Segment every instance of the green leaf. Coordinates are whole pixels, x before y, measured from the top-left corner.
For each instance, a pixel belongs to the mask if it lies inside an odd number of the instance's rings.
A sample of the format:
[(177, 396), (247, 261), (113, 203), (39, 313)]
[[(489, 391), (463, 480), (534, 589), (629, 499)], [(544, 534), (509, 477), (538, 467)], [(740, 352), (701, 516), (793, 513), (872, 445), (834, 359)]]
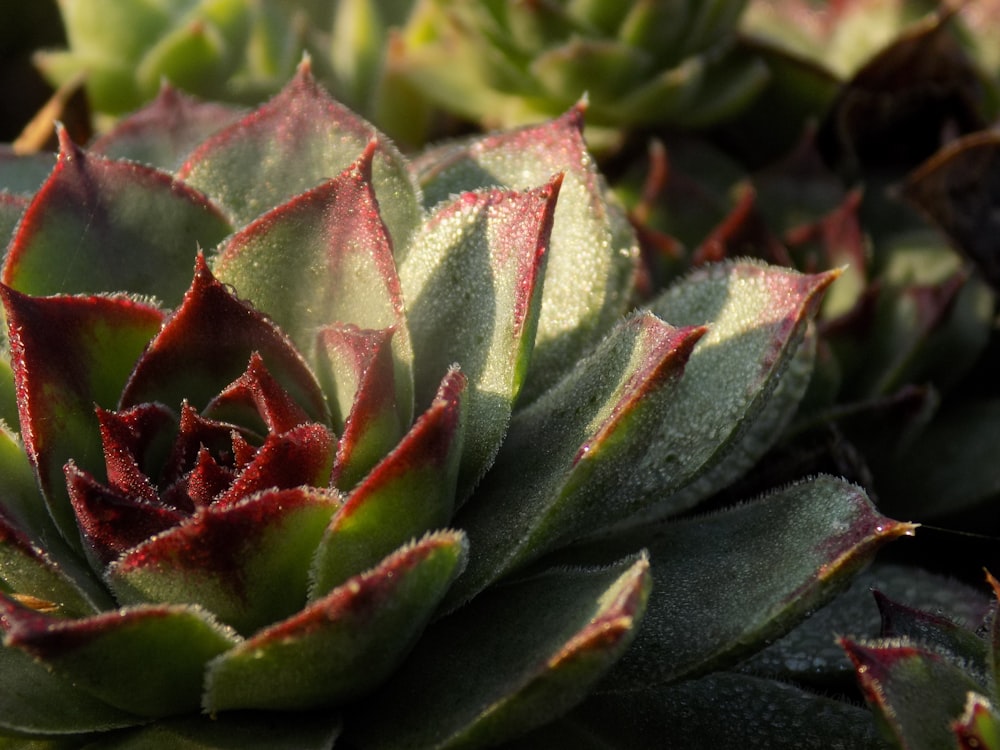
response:
[(406, 542), (447, 524), (453, 513), (455, 490), (464, 431), (463, 413), (465, 377), (455, 368), (445, 376), (435, 400), (394, 450), (382, 460), (350, 494), (331, 522), (315, 554), (311, 577), (310, 599), (315, 600), (351, 577), (369, 568)]
[(112, 602), (106, 591), (90, 570), (62, 537), (52, 519), (40, 494), (35, 475), (22, 446), (4, 425), (0, 425), (0, 527), (14, 527), (0, 530), (0, 590), (29, 595), (58, 605), (63, 612), (73, 615), (82, 615), (110, 606)]
[(233, 505), (212, 504), (174, 528), (157, 535), (128, 552), (108, 567), (108, 582), (121, 604), (149, 602), (198, 604), (240, 633), (248, 634), (299, 611), (306, 599), (307, 574), (314, 551), (337, 505), (336, 496), (327, 491), (301, 488), (258, 492)]
[(988, 607), (986, 597), (978, 590), (945, 576), (933, 574), (914, 567), (877, 561), (855, 578), (849, 588), (781, 638), (743, 663), (740, 669), (750, 673), (813, 686), (820, 690), (847, 690), (855, 684), (852, 665), (834, 639), (838, 634), (851, 633), (856, 636), (874, 638), (880, 634), (880, 618), (872, 597), (872, 589), (878, 589), (912, 606), (942, 613), (957, 622), (976, 623), (982, 622)]
[(225, 241), (212, 265), (218, 279), (235, 287), (242, 298), (250, 300), (257, 308), (265, 311), (296, 344), (301, 352), (312, 352), (319, 328), (334, 324), (352, 324), (365, 329), (392, 328), (396, 393), (402, 421), (408, 424), (412, 418), (412, 353), (400, 283), (393, 260), (393, 242), (381, 218), (372, 180), (372, 163), (378, 153), (378, 142), (372, 140), (353, 164), (333, 178), (265, 214)]
[(116, 708), (142, 716), (158, 717), (198, 710), (206, 662), (239, 642), (239, 637), (196, 607), (170, 606), (139, 607), (112, 611), (81, 620), (65, 620), (44, 615), (25, 608), (0, 594), (0, 602), (7, 630), (4, 643), (7, 648), (19, 648), (40, 660), (56, 675)]
[(219, 716), (160, 720), (151, 725), (93, 740), (86, 745), (86, 750), (332, 750), (340, 733), (340, 719), (304, 714), (262, 715), (241, 714), (234, 716)]
[(433, 534), (402, 548), (370, 570), (351, 579), (286, 620), (271, 626), (214, 660), (208, 668), (203, 708), (211, 712), (237, 708), (258, 708), (288, 710), (332, 706), (370, 691), (393, 671), (419, 637), (448, 586), (464, 564), (467, 544), (461, 532), (448, 531)]
[(36, 736), (55, 735), (68, 735), (133, 726), (146, 720), (104, 703), (70, 681), (54, 674), (28, 654), (15, 647), (1, 646), (0, 651), (0, 674), (4, 675), (0, 683), (0, 747), (4, 747), (3, 733), (9, 732)]
[[(391, 349), (392, 328), (377, 330), (364, 330), (349, 325), (325, 327), (319, 334), (318, 353), (318, 370), (330, 402), (337, 410), (333, 426), (341, 432), (333, 474), (335, 487), (345, 490), (351, 489), (386, 455), (398, 444), (412, 418), (412, 383), (406, 383), (405, 391), (408, 397), (404, 402), (396, 388), (395, 366)], [(404, 417), (400, 412), (405, 409), (408, 415)]]
[(984, 692), (984, 687), (969, 677), (962, 668), (941, 655), (914, 645), (904, 639), (887, 641), (861, 642), (842, 637), (839, 641), (854, 664), (858, 679), (867, 701), (890, 737), (898, 746), (907, 750), (938, 750), (956, 745), (952, 723), (962, 717), (968, 692)]
[(128, 159), (172, 172), (179, 168), (188, 154), (210, 135), (235, 121), (243, 112), (239, 109), (218, 103), (198, 101), (164, 82), (156, 99), (141, 109), (119, 120), (111, 130), (93, 141), (89, 149), (91, 154), (99, 154), (112, 159)]
[(216, 199), (232, 217), (236, 227), (242, 227), (265, 212), (348, 168), (374, 138), (378, 141), (372, 166), (374, 190), (381, 208), (381, 217), (389, 231), (396, 253), (403, 252), (421, 221), (419, 190), (410, 180), (402, 155), (368, 123), (329, 97), (313, 80), (308, 61), (301, 64), (297, 75), (275, 98), (245, 118), (215, 135), (194, 152), (178, 173), (181, 179)]
[(621, 491), (636, 459), (650, 449), (649, 441), (659, 430), (663, 406), (703, 328), (676, 329), (648, 313), (634, 315), (615, 328), (592, 355), (582, 360), (560, 383), (515, 416), (497, 462), (471, 501), (456, 517), (455, 523), (468, 532), (475, 553), (466, 572), (448, 597), (452, 604), (475, 595), (488, 584), (538, 556), (560, 542), (564, 543), (638, 510), (635, 497)]
[(503, 134), (491, 135), (461, 145), (428, 152), (413, 167), (425, 192), (425, 206), (433, 206), (459, 191), (496, 186), (521, 190), (545, 183), (556, 173), (564, 176), (553, 221), (535, 349), (522, 400), (525, 404), (558, 380), (581, 355), (593, 347), (627, 309), (638, 257), (634, 236), (621, 208), (611, 200), (582, 139), (583, 109), (578, 106), (554, 121)]
[(582, 750), (660, 750), (664, 748), (734, 748), (759, 747), (774, 750), (885, 750), (870, 713), (860, 706), (803, 690), (785, 682), (719, 671), (696, 680), (620, 693), (596, 692), (570, 714), (547, 730), (525, 738), (516, 746), (521, 750), (549, 750), (568, 737), (574, 737), (572, 747)]
[(88, 595), (89, 591), (64, 573), (58, 564), (42, 549), (32, 544), (28, 538), (7, 522), (0, 512), (0, 590), (9, 593), (20, 601), (51, 608), (65, 616), (82, 616), (95, 613), (98, 609)]
[(17, 225), (30, 203), (30, 199), (0, 192), (0, 242), (6, 249)]
[(28, 208), (9, 247), (3, 267), (2, 282), (18, 290), (33, 295), (68, 293), (128, 292), (153, 296), (175, 305), (188, 285), (187, 269), (199, 246), (215, 246), (232, 228), (205, 197), (162, 172), (131, 162), (115, 162), (80, 151), (61, 129), (58, 164)]
[(648, 563), (643, 555), (605, 568), (551, 570), (530, 578), (492, 589), (462, 609), (433, 624), (394, 679), (365, 703), (357, 730), (361, 746), (369, 748), (432, 747), (438, 749), (493, 746), (552, 720), (580, 701), (630, 644), (643, 612), (649, 589)]
[(143, 50), (143, 54), (135, 70), (135, 76), (141, 90), (154, 91), (163, 79), (168, 79), (183, 89), (210, 92), (216, 96), (225, 96), (228, 80), (236, 74), (243, 61), (248, 40), (251, 13), (243, 0), (203, 0), (194, 4), (182, 4), (177, 8), (189, 11), (176, 18), (175, 24), (165, 28), (163, 33)]
[(114, 407), (136, 360), (160, 326), (163, 315), (155, 308), (121, 297), (30, 297), (4, 286), (0, 288), (7, 319), (12, 366), (19, 395), (21, 433), (29, 460), (33, 464), (50, 514), (65, 540), (79, 552), (79, 534), (66, 489), (63, 467), (71, 458), (91, 473), (100, 474), (104, 469), (95, 404), (108, 408)]
[(700, 518), (676, 522), (663, 528), (651, 543), (650, 553), (653, 563), (653, 590), (645, 623), (635, 643), (609, 679), (614, 686), (631, 688), (677, 681), (729, 665), (780, 636), (843, 588), (850, 577), (869, 561), (878, 547), (915, 527), (880, 516), (860, 488), (830, 477), (820, 477), (791, 486), (754, 502)]
[(661, 410), (661, 431), (650, 440), (650, 450), (633, 467), (626, 491), (640, 498), (655, 497), (659, 501), (625, 521), (624, 526), (639, 528), (688, 508), (732, 482), (746, 471), (774, 444), (793, 415), (809, 381), (812, 359), (807, 329), (826, 287), (836, 278), (836, 272), (808, 276), (789, 270), (748, 262), (716, 264), (699, 269), (656, 299), (649, 307), (659, 317), (676, 326), (709, 324), (709, 331), (692, 351), (680, 381), (672, 390), (672, 400)]
[(467, 397), (467, 430), (458, 491), (463, 498), (492, 462), (505, 434), (513, 405), (524, 380), (532, 352), (553, 213), (562, 180), (557, 176), (545, 186), (523, 192), (495, 190), (464, 194), (439, 209), (420, 232), (399, 270), (414, 349), (416, 403), (428, 403), (449, 366), (456, 361), (470, 382)]
[(196, 260), (195, 275), (181, 305), (173, 312), (139, 359), (125, 389), (121, 393), (119, 405), (124, 408), (145, 402), (157, 401), (175, 408), (184, 401), (199, 409), (205, 408), (215, 396), (245, 373), (251, 359), (255, 354), (260, 356), (267, 370), (314, 421), (325, 424), (329, 422), (328, 411), (324, 397), (308, 366), (291, 341), (269, 318), (238, 298), (211, 274), (200, 253)]
[(10, 146), (0, 145), (0, 193), (9, 197), (28, 197), (37, 191), (51, 173), (56, 162), (53, 154), (48, 153), (18, 154)]

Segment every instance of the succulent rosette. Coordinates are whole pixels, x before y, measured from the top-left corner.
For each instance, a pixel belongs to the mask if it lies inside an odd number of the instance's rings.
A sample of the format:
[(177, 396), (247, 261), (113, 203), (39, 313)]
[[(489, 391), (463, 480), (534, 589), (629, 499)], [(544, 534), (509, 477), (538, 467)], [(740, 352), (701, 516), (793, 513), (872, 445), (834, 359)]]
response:
[(813, 477), (718, 514), (667, 523), (736, 480), (774, 443), (808, 385), (817, 341), (810, 321), (835, 273), (805, 275), (748, 261), (706, 266), (632, 313), (637, 253), (629, 224), (607, 193), (583, 144), (581, 107), (541, 125), (442, 146), (408, 162), (376, 129), (324, 93), (305, 65), (277, 97), (250, 114), (193, 101), (171, 89), (84, 150), (63, 135), (58, 157), (0, 155), (0, 231), (9, 239), (0, 289), (9, 340), (0, 383), (0, 633), (0, 747), (33, 740), (41, 747), (479, 747), (499, 744), (554, 721), (601, 684), (610, 696), (655, 691), (733, 666), (824, 603), (885, 542), (913, 528), (879, 515), (859, 488), (832, 477)]
[(586, 92), (590, 100), (589, 123), (614, 127), (668, 123), (704, 127), (736, 112), (763, 89), (769, 74), (763, 62), (734, 49), (735, 31), (746, 3), (742, 0), (610, 3), (583, 2), (517, 3), (496, 2), (466, 3), (449, 0), (420, 0), (396, 38), (398, 47), (388, 57), (387, 68), (406, 76), (426, 96), (451, 111), (490, 127), (508, 127), (551, 117)]

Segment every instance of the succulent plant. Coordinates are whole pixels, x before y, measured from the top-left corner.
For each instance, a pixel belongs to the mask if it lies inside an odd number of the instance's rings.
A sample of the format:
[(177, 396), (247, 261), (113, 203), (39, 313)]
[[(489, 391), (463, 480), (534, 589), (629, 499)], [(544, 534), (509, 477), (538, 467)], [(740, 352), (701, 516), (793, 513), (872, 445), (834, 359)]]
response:
[(448, 0), (343, 0), (339, 2), (295, 1), (199, 0), (170, 4), (124, 4), (99, 0), (77, 0), (62, 5), (69, 50), (40, 52), (36, 60), (49, 80), (60, 85), (84, 70), (93, 109), (117, 116), (154, 97), (162, 78), (191, 93), (250, 104), (274, 93), (289, 76), (303, 51), (312, 55), (317, 76), (343, 101), (372, 119), (384, 131), (411, 144), (421, 145), (435, 116), (443, 110), (489, 128), (508, 127), (555, 117), (587, 93), (590, 101), (589, 124), (617, 128), (665, 122), (700, 127), (732, 114), (759, 92), (769, 76), (764, 63), (734, 45), (736, 28), (746, 1), (597, 3), (591, 2), (452, 2)]
[[(733, 54), (734, 31), (746, 3), (739, 0), (704, 2), (577, 3), (573, 2), (521, 3), (489, 2), (472, 4), (445, 0), (425, 0), (418, 4), (400, 36), (399, 66), (425, 95), (451, 110), (491, 127), (516, 125), (553, 116), (586, 92), (590, 101), (589, 119), (593, 124), (617, 127), (669, 123), (703, 126), (733, 113), (757, 93), (768, 75), (764, 66), (750, 57)], [(466, 64), (453, 64), (457, 56)]]
[[(9, 343), (0, 373), (0, 632), (0, 747), (33, 740), (46, 747), (331, 747), (472, 747), (496, 745), (552, 723), (598, 686), (610, 697), (666, 689), (736, 665), (833, 597), (885, 542), (913, 529), (879, 514), (858, 487), (830, 476), (811, 477), (719, 514), (671, 521), (738, 479), (771, 446), (791, 418), (809, 382), (817, 338), (811, 321), (835, 272), (807, 275), (754, 262), (728, 262), (696, 271), (632, 313), (638, 254), (630, 227), (583, 146), (581, 106), (543, 124), (437, 147), (409, 162), (372, 126), (328, 96), (305, 64), (277, 97), (249, 114), (194, 101), (171, 89), (83, 150), (62, 133), (59, 155), (0, 156), (0, 234), (10, 238), (0, 280)], [(848, 708), (809, 727), (815, 737), (829, 737), (860, 712)], [(779, 687), (764, 679), (742, 695), (772, 696)]]
[(881, 617), (881, 636), (877, 638), (843, 638), (839, 640), (855, 668), (866, 698), (877, 716), (885, 734), (898, 747), (913, 750), (952, 747), (960, 750), (978, 748), (984, 750), (1000, 747), (1000, 715), (997, 711), (997, 651), (999, 642), (997, 614), (999, 587), (994, 577), (986, 574), (994, 595), (982, 620), (964, 621), (951, 615), (910, 606), (875, 590), (875, 596)]

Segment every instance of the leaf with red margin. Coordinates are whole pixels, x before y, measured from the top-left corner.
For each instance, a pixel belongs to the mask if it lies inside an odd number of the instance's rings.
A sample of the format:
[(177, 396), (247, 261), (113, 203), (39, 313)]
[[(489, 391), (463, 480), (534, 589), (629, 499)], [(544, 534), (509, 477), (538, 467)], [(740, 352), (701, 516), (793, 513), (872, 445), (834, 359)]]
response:
[(313, 553), (339, 502), (339, 497), (330, 491), (311, 488), (266, 490), (230, 506), (213, 505), (199, 510), (187, 521), (131, 550), (109, 566), (106, 579), (119, 600), (126, 603), (157, 602), (198, 604), (244, 635), (299, 611), (306, 600), (308, 575)]
[(372, 750), (406, 747), (491, 747), (560, 716), (582, 699), (628, 647), (642, 619), (650, 584), (649, 563), (642, 555), (601, 569), (554, 569), (524, 580), (492, 589), (461, 610), (433, 624), (394, 678), (362, 705), (356, 731), (359, 745)]
[(663, 401), (674, 386), (693, 347), (705, 332), (704, 328), (676, 329), (648, 313), (639, 313), (622, 322), (591, 355), (580, 361), (572, 372), (529, 407), (516, 414), (497, 461), (469, 503), (457, 514), (454, 523), (468, 532), (473, 551), (468, 569), (449, 594), (450, 605), (471, 597), (491, 583), (561, 543), (569, 541), (636, 510), (635, 499), (618, 491), (633, 468), (634, 458), (648, 450), (650, 434), (658, 430)]
[(325, 381), (327, 394), (338, 413), (335, 418), (342, 430), (334, 471), (334, 485), (348, 491), (399, 442), (409, 421), (402, 421), (395, 383), (395, 369), (390, 346), (393, 329), (364, 330), (348, 325), (326, 327), (319, 334), (318, 353), (320, 377)]
[(353, 324), (366, 329), (393, 328), (392, 349), (395, 358), (397, 395), (402, 421), (408, 424), (412, 418), (412, 353), (400, 285), (393, 257), (393, 243), (381, 219), (372, 181), (372, 162), (377, 154), (378, 142), (372, 140), (359, 158), (339, 175), (273, 209), (228, 239), (220, 248), (212, 267), (219, 279), (235, 287), (242, 296), (267, 313), (295, 342), (302, 352), (312, 352), (318, 328), (334, 324)]
[(951, 726), (958, 744), (958, 750), (1000, 750), (1000, 716), (987, 697), (970, 692), (967, 696), (965, 709), (961, 717), (955, 720)]
[(962, 717), (968, 693), (984, 693), (986, 688), (975, 681), (960, 667), (941, 655), (920, 647), (905, 639), (868, 642), (839, 638), (838, 643), (843, 647), (854, 666), (859, 683), (869, 705), (879, 718), (889, 737), (900, 747), (910, 750), (935, 750), (956, 746), (956, 737), (951, 724)]
[[(787, 487), (747, 504), (699, 518), (675, 522), (661, 529), (648, 548), (653, 566), (653, 588), (645, 624), (632, 648), (608, 679), (616, 689), (629, 689), (673, 682), (727, 667), (785, 633), (817, 608), (834, 597), (886, 542), (913, 532), (914, 525), (894, 521), (879, 514), (861, 489), (840, 479), (822, 476)], [(616, 549), (629, 549), (635, 542), (625, 538)]]
[(0, 594), (0, 624), (6, 632), (4, 647), (21, 649), (43, 662), (56, 675), (114, 707), (141, 716), (158, 717), (198, 710), (206, 662), (237, 644), (240, 637), (195, 606), (169, 606), (137, 607), (106, 612), (86, 619), (68, 620), (45, 615), (21, 606), (5, 595)]
[(297, 74), (278, 95), (243, 119), (218, 133), (193, 152), (178, 174), (181, 179), (216, 199), (232, 216), (237, 227), (242, 227), (265, 212), (341, 172), (351, 164), (374, 137), (379, 141), (373, 165), (373, 184), (382, 208), (381, 214), (397, 252), (403, 252), (421, 219), (419, 190), (410, 179), (403, 157), (374, 127), (331, 98), (313, 79), (309, 61), (300, 64)]
[(95, 562), (94, 570), (101, 570), (118, 556), (149, 538), (180, 523), (186, 516), (174, 508), (162, 505), (154, 499), (147, 499), (105, 486), (88, 473), (79, 469), (71, 460), (65, 467), (67, 488), (87, 554)]
[(435, 399), (403, 439), (350, 494), (331, 522), (316, 553), (311, 574), (310, 599), (315, 600), (352, 576), (362, 572), (405, 543), (429, 531), (444, 527), (452, 516), (459, 461), (464, 433), (463, 404), (466, 379), (457, 369), (451, 369), (444, 378)]
[(160, 331), (139, 360), (121, 396), (120, 409), (141, 403), (157, 401), (169, 405), (180, 404), (185, 399), (197, 408), (203, 408), (218, 394), (244, 373), (253, 354), (259, 354), (268, 370), (315, 422), (329, 423), (328, 414), (323, 395), (308, 367), (289, 339), (265, 316), (237, 298), (211, 274), (200, 252), (196, 263), (194, 279), (181, 304), (168, 318)]
[(513, 406), (526, 376), (533, 348), (541, 298), (542, 283), (551, 228), (562, 178), (557, 176), (546, 185), (520, 193), (498, 189), (463, 195), (439, 209), (421, 230), (400, 270), (414, 352), (414, 379), (417, 404), (430, 403), (441, 377), (456, 362), (469, 380), (466, 439), (459, 480), (459, 495), (464, 497), (492, 463), (507, 428)]
[(199, 246), (212, 247), (231, 231), (230, 225), (204, 196), (165, 173), (133, 162), (118, 162), (87, 154), (74, 145), (60, 129), (60, 155), (55, 169), (33, 199), (8, 249), (2, 275), (3, 283), (33, 296), (69, 293), (130, 292), (154, 296), (174, 305), (188, 285), (186, 270)]
[(741, 477), (775, 442), (796, 411), (812, 375), (816, 338), (808, 332), (826, 289), (839, 275), (834, 271), (808, 276), (791, 270), (748, 261), (712, 265), (697, 270), (656, 298), (649, 307), (657, 316), (677, 326), (708, 324), (708, 331), (692, 352), (684, 373), (661, 412), (661, 429), (649, 440), (649, 450), (634, 463), (623, 492), (637, 498), (636, 502), (655, 501), (620, 525), (639, 529), (687, 509)]
[(53, 611), (65, 616), (83, 616), (95, 613), (98, 609), (78, 583), (65, 574), (59, 565), (42, 549), (32, 543), (30, 539), (7, 519), (0, 510), (0, 589), (25, 604)]
[(875, 599), (881, 619), (881, 638), (905, 638), (937, 651), (942, 654), (950, 654), (963, 664), (970, 675), (985, 683), (992, 679), (988, 672), (987, 663), (988, 643), (972, 630), (957, 623), (942, 614), (918, 609), (894, 600), (874, 587), (871, 592)]
[(62, 535), (77, 551), (81, 549), (78, 531), (65, 484), (63, 467), (70, 458), (91, 474), (104, 471), (95, 404), (113, 408), (137, 358), (160, 327), (163, 314), (155, 308), (123, 297), (69, 297), (35, 298), (0, 285), (0, 293), (6, 313), (12, 365), (18, 397), (21, 433), (29, 459), (33, 464), (50, 513)]
[(224, 104), (198, 100), (164, 82), (156, 98), (146, 106), (119, 120), (111, 130), (92, 141), (89, 151), (113, 159), (129, 159), (172, 172), (181, 166), (186, 156), (205, 139), (245, 114), (243, 110)]
[(214, 505), (221, 507), (236, 504), (251, 494), (268, 489), (289, 489), (302, 486), (325, 487), (329, 484), (333, 462), (335, 438), (328, 428), (321, 424), (309, 423), (294, 428), (285, 433), (269, 435), (254, 457), (240, 472), (231, 486), (214, 500)]
[(246, 371), (209, 403), (202, 416), (213, 420), (252, 425), (255, 421), (262, 422), (262, 433), (283, 433), (310, 421), (308, 414), (299, 406), (269, 373), (259, 353), (255, 351), (251, 355)]
[(549, 122), (430, 151), (414, 162), (413, 170), (425, 192), (425, 207), (432, 207), (459, 192), (494, 186), (521, 191), (547, 182), (555, 174), (565, 175), (554, 217), (535, 351), (523, 398), (527, 403), (557, 381), (585, 352), (589, 351), (628, 309), (638, 263), (638, 250), (634, 234), (622, 208), (612, 200), (582, 137), (584, 109), (582, 105)]
[[(100, 427), (107, 481), (110, 486), (126, 494), (152, 502), (159, 501), (159, 493), (152, 480), (157, 478), (166, 458), (169, 441), (177, 433), (177, 416), (162, 404), (145, 403), (120, 412), (106, 410), (98, 406), (95, 410)], [(150, 466), (155, 467), (153, 476), (149, 476)]]
[(464, 564), (467, 546), (462, 532), (442, 531), (402, 548), (370, 570), (354, 577), (288, 619), (271, 626), (214, 660), (208, 667), (203, 708), (211, 712), (235, 708), (302, 709), (335, 705), (370, 691), (393, 672), (425, 628), (444, 593)]

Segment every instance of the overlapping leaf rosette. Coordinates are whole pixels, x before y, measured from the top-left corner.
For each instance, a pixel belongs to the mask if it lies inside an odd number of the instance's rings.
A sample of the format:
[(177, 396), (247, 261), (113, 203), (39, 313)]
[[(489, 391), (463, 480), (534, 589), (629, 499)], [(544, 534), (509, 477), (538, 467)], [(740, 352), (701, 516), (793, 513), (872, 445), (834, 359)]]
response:
[(810, 319), (835, 274), (805, 275), (745, 261), (704, 268), (630, 314), (637, 251), (625, 216), (609, 198), (584, 146), (579, 106), (547, 124), (440, 147), (409, 163), (381, 134), (318, 88), (305, 64), (277, 98), (249, 114), (195, 102), (171, 90), (83, 150), (63, 136), (58, 157), (0, 155), (0, 231), (10, 238), (2, 274), (9, 357), (3, 369), (0, 518), (0, 735), (61, 747), (476, 747), (501, 743), (556, 719), (599, 685), (612, 694), (658, 689), (728, 667), (794, 625), (864, 564), (880, 544), (912, 529), (878, 514), (859, 488), (830, 477), (814, 477), (723, 513), (666, 524), (739, 477), (774, 442), (808, 384), (816, 345)]

